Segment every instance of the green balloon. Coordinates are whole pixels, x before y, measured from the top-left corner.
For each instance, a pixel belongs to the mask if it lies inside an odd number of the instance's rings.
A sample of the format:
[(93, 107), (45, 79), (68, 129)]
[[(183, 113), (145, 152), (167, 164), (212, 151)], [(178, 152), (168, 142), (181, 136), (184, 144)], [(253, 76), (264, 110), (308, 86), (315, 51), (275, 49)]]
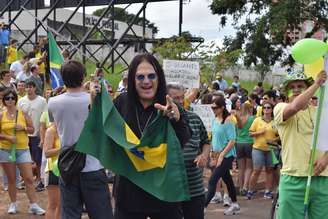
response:
[(310, 38), (306, 38), (299, 41), (292, 47), (291, 52), (292, 56), (296, 62), (303, 64), (309, 64), (313, 63), (323, 56), (328, 52), (328, 46), (325, 42), (315, 39)]
[(54, 175), (58, 177), (60, 174), (58, 167), (58, 160), (56, 159), (52, 164), (52, 171)]

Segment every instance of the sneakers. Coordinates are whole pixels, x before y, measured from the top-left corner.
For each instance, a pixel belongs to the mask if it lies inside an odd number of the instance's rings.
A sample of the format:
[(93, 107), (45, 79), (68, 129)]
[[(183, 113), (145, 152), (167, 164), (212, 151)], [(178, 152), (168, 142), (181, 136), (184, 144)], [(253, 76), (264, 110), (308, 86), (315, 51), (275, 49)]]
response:
[(16, 188), (19, 190), (24, 190), (25, 189), (25, 185), (24, 181), (20, 181), (20, 182), (16, 184)]
[(40, 181), (35, 188), (36, 192), (40, 192), (45, 190), (45, 188), (44, 184)]
[(256, 192), (250, 191), (248, 191), (246, 195), (246, 198), (249, 200), (251, 200), (255, 193)]
[(273, 193), (270, 191), (266, 191), (264, 194), (264, 198), (267, 199), (273, 199)]
[(225, 194), (223, 200), (223, 205), (224, 207), (228, 207), (231, 206), (231, 200), (229, 196)]
[(245, 188), (241, 189), (240, 190), (240, 195), (242, 196), (246, 196), (247, 192), (247, 189), (243, 189)]
[(34, 203), (32, 205), (31, 203), (28, 211), (28, 213), (38, 215), (43, 215), (45, 214), (45, 210), (41, 208), (38, 204)]
[(7, 213), (10, 214), (16, 214), (17, 212), (17, 204), (15, 203), (10, 203)]
[(240, 213), (240, 207), (238, 203), (232, 203), (230, 207), (224, 211), (224, 215), (231, 216), (231, 215), (235, 215)]
[(222, 202), (222, 197), (221, 193), (217, 193), (219, 192), (215, 193), (214, 197), (211, 199), (210, 203), (212, 204), (216, 204)]

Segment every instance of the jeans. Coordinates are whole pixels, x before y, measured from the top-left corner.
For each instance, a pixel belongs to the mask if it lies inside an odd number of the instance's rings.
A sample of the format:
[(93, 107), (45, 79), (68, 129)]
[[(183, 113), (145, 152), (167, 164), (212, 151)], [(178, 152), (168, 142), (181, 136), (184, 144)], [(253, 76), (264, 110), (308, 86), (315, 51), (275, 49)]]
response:
[(181, 205), (182, 210), (184, 219), (204, 219), (204, 215), (205, 199), (205, 195), (200, 195), (202, 196), (191, 197), (191, 200), (182, 202)]
[(226, 185), (228, 190), (229, 195), (233, 203), (237, 201), (236, 194), (236, 190), (231, 176), (230, 171), (234, 157), (230, 157), (228, 158), (224, 158), (220, 166), (216, 167), (213, 172), (209, 180), (208, 185), (208, 193), (206, 198), (205, 207), (207, 207), (207, 206), (213, 197), (215, 193), (217, 183), (221, 177)]
[(110, 194), (109, 189), (107, 183), (107, 177), (103, 169), (98, 171), (86, 172), (81, 172), (71, 183), (67, 184), (64, 183), (60, 177), (59, 181), (59, 185), (61, 194), (61, 219), (80, 219), (82, 214), (83, 204), (85, 204), (86, 210), (90, 219), (113, 219), (113, 214), (112, 210)]

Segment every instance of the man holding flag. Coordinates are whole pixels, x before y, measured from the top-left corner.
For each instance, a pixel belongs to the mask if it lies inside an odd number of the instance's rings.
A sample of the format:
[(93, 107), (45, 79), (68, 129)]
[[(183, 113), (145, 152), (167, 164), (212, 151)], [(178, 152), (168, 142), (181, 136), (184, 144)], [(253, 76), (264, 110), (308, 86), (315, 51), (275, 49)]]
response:
[[(149, 54), (140, 54), (133, 59), (129, 67), (128, 80), (128, 91), (116, 98), (113, 105), (104, 86), (101, 87), (101, 93), (96, 96), (89, 115), (79, 139), (76, 149), (81, 152), (90, 154), (99, 159), (104, 166), (119, 175), (115, 180), (115, 219), (181, 219), (180, 202), (190, 198), (186, 172), (181, 147), (189, 140), (190, 130), (177, 106), (170, 97), (166, 95), (166, 84), (163, 70), (155, 57)], [(96, 85), (91, 85), (93, 95), (96, 87)], [(90, 147), (91, 142), (98, 147)]]
[[(59, 181), (59, 185), (61, 193), (61, 219), (77, 219), (81, 218), (83, 206), (85, 203), (86, 210), (90, 218), (105, 219), (113, 219), (109, 188), (107, 184), (107, 177), (103, 167), (95, 157), (87, 155), (85, 159), (85, 163), (84, 167), (80, 172), (75, 174), (70, 181), (66, 180), (61, 174)], [(61, 145), (61, 153), (64, 150), (73, 146), (79, 138), (82, 129), (89, 112), (88, 108), (90, 103), (90, 95), (83, 91), (82, 85), (86, 72), (85, 67), (80, 63), (76, 61), (68, 61), (63, 64), (61, 68), (61, 74), (67, 90), (67, 92), (49, 99), (48, 107), (49, 113), (49, 120), (56, 123)], [(98, 146), (94, 143), (88, 146), (95, 147)]]
[[(279, 206), (278, 211), (279, 219), (299, 219), (304, 218), (304, 197), (307, 185), (307, 178), (309, 173), (311, 148), (315, 121), (316, 108), (309, 105), (311, 98), (315, 93), (319, 87), (323, 85), (327, 78), (326, 72), (322, 71), (318, 75), (313, 84), (313, 78), (307, 78), (303, 72), (288, 72), (284, 84), (288, 99), (288, 103), (280, 103), (275, 106), (274, 111), (274, 119), (277, 125), (278, 132), (282, 142), (282, 160), (283, 166), (281, 170), (281, 175), (279, 189)], [(328, 152), (316, 151), (314, 166), (314, 174), (316, 176), (312, 178), (312, 183), (310, 193), (308, 217), (310, 219), (326, 218), (328, 214), (328, 191), (327, 187), (328, 183)]]

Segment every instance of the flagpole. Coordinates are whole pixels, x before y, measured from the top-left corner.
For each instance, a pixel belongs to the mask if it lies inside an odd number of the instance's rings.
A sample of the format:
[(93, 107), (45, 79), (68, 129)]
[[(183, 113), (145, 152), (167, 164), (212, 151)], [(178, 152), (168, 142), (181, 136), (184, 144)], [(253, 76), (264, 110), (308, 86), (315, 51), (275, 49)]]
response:
[(318, 139), (318, 134), (320, 125), (321, 115), (323, 103), (325, 92), (325, 87), (323, 84), (320, 88), (319, 106), (318, 106), (316, 114), (316, 120), (312, 142), (311, 149), (309, 165), (309, 174), (308, 176), (306, 188), (304, 200), (304, 218), (306, 219), (307, 213), (308, 215), (308, 210), (310, 194), (310, 190), (313, 173), (314, 167), (314, 163), (316, 155), (316, 151)]

